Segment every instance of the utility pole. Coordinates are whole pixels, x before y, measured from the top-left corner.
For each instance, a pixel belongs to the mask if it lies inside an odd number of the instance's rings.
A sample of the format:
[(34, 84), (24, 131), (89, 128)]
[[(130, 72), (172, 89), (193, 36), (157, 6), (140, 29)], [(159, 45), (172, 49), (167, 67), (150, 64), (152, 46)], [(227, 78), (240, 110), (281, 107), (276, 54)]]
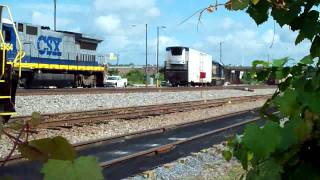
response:
[(220, 62), (223, 66), (222, 59), (222, 42), (220, 42), (219, 45), (220, 49), (219, 47), (220, 51)]
[(164, 29), (167, 27), (165, 26), (157, 26), (157, 87), (159, 87), (159, 75), (160, 77), (159, 72), (159, 40), (160, 28)]
[(160, 27), (158, 25), (157, 27), (157, 63), (156, 61), (157, 69), (157, 76), (156, 79), (157, 77), (156, 87), (159, 87), (159, 31)]
[(145, 67), (146, 65), (145, 70), (145, 77), (146, 75), (145, 80), (145, 86), (148, 87), (148, 39), (147, 41), (148, 37), (148, 24), (146, 24), (145, 27), (145, 34), (146, 32), (145, 36), (146, 46), (145, 52), (146, 50), (145, 54), (146, 52), (145, 57)]
[(54, 0), (54, 31), (56, 31), (56, 0)]

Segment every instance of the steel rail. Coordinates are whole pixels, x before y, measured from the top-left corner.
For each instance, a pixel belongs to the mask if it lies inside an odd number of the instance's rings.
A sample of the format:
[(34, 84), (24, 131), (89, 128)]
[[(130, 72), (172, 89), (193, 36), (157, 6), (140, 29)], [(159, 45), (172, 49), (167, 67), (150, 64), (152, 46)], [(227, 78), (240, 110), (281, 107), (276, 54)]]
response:
[(167, 152), (171, 150), (178, 145), (181, 144), (187, 143), (191, 141), (194, 141), (201, 138), (217, 133), (221, 132), (237, 127), (245, 125), (249, 123), (255, 122), (259, 120), (261, 118), (255, 118), (246, 121), (234, 124), (233, 125), (222, 128), (208, 132), (191, 137), (183, 140), (179, 140), (175, 142), (169, 144), (163, 145), (159, 147), (153, 148), (133, 154), (129, 156), (127, 156), (109, 161), (104, 162), (100, 163), (100, 166), (103, 167), (108, 167), (114, 164), (129, 160), (137, 157), (142, 156), (153, 154), (159, 154), (157, 153)]
[[(156, 154), (161, 156), (175, 151), (181, 151), (181, 148), (178, 150), (180, 146), (184, 146), (195, 142), (202, 143), (202, 139), (207, 138), (217, 138), (219, 133), (223, 133), (233, 129), (235, 130), (246, 125), (246, 124), (259, 121), (258, 108), (255, 109), (238, 112), (216, 117), (187, 123), (183, 123), (170, 126), (143, 131), (133, 133), (119, 136), (99, 139), (92, 141), (76, 144), (74, 146), (80, 155), (92, 155), (98, 157), (100, 164), (100, 166), (104, 168), (104, 174), (110, 176), (115, 176), (114, 168), (118, 166), (124, 166), (124, 164), (131, 166), (131, 168), (136, 169), (132, 172), (136, 172), (138, 167), (132, 167), (132, 164), (139, 162), (143, 159), (158, 158), (158, 156), (152, 156)], [(153, 138), (157, 137), (161, 138), (174, 137), (181, 134), (181, 130), (187, 133), (183, 135), (188, 137), (188, 133), (185, 130), (195, 131), (189, 135), (190, 137), (182, 139), (177, 139), (172, 142), (167, 140), (165, 143), (155, 147), (147, 147), (142, 149), (127, 155), (122, 155), (105, 159), (103, 159), (104, 155), (101, 156), (101, 153), (105, 154), (108, 152), (112, 152), (112, 149), (126, 149), (126, 147), (134, 147), (139, 144), (142, 145), (145, 139), (149, 139), (146, 143), (151, 140), (157, 141)], [(29, 161), (22, 160), (21, 156), (12, 157), (9, 162), (0, 173), (0, 175), (9, 175), (4, 172), (9, 168), (18, 168), (19, 172), (10, 171), (16, 176), (21, 172), (23, 177), (23, 171), (27, 171), (28, 175), (30, 175), (30, 170), (37, 172), (34, 168), (28, 168), (24, 167), (23, 163), (28, 163)], [(123, 176), (124, 174), (119, 173), (120, 169), (118, 168), (118, 176)], [(207, 127), (207, 129), (201, 129), (201, 127)], [(121, 143), (127, 145), (121, 147)], [(99, 147), (107, 147), (107, 150)], [(174, 160), (169, 157), (170, 161)], [(207, 139), (203, 144), (207, 143)], [(111, 172), (107, 170), (111, 168)], [(39, 167), (39, 163), (38, 165), (35, 167)], [(129, 172), (125, 172), (126, 175)]]
[(235, 89), (238, 90), (249, 90), (269, 88), (276, 88), (275, 86), (263, 85), (239, 85), (237, 86), (222, 86), (200, 87), (163, 87), (161, 88), (151, 87), (121, 88), (74, 88), (52, 89), (18, 89), (17, 92), (17, 96), (21, 96), (42, 95), (54, 95), (77, 94), (94, 94), (115, 93), (131, 93), (154, 92), (169, 92), (192, 91), (199, 91), (204, 90), (202, 91), (213, 90)]
[[(212, 100), (192, 101), (188, 102), (172, 103), (155, 105), (132, 107), (124, 108), (120, 108), (101, 110), (92, 111), (76, 112), (67, 113), (47, 114), (42, 115), (43, 122), (39, 126), (40, 128), (61, 127), (72, 127), (72, 125), (84, 123), (93, 123), (102, 122), (107, 120), (118, 119), (128, 119), (132, 120), (134, 119), (160, 115), (186, 111), (202, 109), (215, 107), (222, 106), (231, 102), (234, 103), (239, 103), (259, 100), (260, 99), (266, 99), (272, 96), (268, 95), (257, 95), (255, 96), (247, 96), (239, 97), (225, 98)], [(24, 116), (22, 117), (18, 117), (12, 118), (12, 121), (23, 121), (31, 119), (31, 116)]]

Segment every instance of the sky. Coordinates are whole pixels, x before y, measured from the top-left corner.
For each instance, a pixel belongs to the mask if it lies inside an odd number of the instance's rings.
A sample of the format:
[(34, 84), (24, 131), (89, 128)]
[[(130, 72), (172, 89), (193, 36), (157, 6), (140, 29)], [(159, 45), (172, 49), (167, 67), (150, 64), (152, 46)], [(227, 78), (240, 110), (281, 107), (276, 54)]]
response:
[[(101, 54), (107, 54), (111, 52), (119, 54), (119, 63), (124, 64), (133, 63), (139, 65), (145, 64), (145, 24), (148, 24), (148, 64), (156, 64), (157, 26), (166, 26), (160, 29), (160, 48), (159, 59), (161, 65), (165, 60), (165, 47), (172, 46), (182, 46), (189, 47), (208, 54), (212, 55), (214, 60), (220, 61), (220, 43), (221, 41), (222, 60), (223, 64), (240, 65), (250, 65), (253, 60), (264, 60), (288, 57), (298, 60), (307, 55), (311, 43), (306, 40), (295, 47), (294, 42), (298, 32), (293, 32), (287, 27), (282, 27), (275, 25), (272, 18), (258, 27), (251, 18), (246, 13), (239, 11), (230, 11), (226, 10), (222, 7), (213, 13), (204, 13), (201, 19), (201, 22), (197, 28), (198, 20), (197, 15), (182, 24), (180, 23), (199, 9), (206, 7), (214, 1), (210, 0), (57, 0), (57, 29), (60, 30), (79, 32), (86, 34), (98, 36), (104, 40), (99, 46), (98, 51)], [(0, 2), (11, 7), (15, 21), (24, 22), (39, 25), (50, 26), (53, 30), (53, 0), (4, 0)], [(227, 0), (218, 0), (219, 4)]]

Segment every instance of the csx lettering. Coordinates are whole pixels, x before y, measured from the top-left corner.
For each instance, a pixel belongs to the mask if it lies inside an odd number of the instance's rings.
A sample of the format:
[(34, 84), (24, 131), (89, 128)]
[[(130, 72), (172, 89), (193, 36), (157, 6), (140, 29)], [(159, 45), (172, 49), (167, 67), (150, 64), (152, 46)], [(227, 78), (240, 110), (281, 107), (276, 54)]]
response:
[[(62, 54), (59, 49), (59, 46), (63, 39), (49, 36), (39, 36), (37, 43), (37, 45), (38, 51), (40, 55), (45, 55), (45, 54), (49, 56), (51, 55), (56, 56), (61, 56)], [(43, 44), (42, 46), (40, 45)]]

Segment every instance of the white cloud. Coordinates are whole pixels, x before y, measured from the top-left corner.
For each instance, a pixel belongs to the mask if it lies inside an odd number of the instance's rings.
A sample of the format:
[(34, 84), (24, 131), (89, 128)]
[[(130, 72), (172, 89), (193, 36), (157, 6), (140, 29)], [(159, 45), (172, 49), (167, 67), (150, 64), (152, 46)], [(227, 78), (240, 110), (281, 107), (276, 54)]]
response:
[[(49, 14), (46, 14), (38, 11), (34, 11), (32, 12), (31, 23), (37, 25), (42, 25), (49, 26), (53, 27), (54, 21), (53, 15)], [(62, 28), (66, 28), (67, 26), (71, 25), (73, 21), (71, 19), (65, 18), (57, 18), (57, 23), (58, 29)]]
[(147, 15), (151, 17), (155, 17), (160, 16), (160, 10), (158, 8), (154, 7), (152, 8), (147, 11)]
[(119, 33), (120, 30), (121, 32), (121, 19), (118, 17), (113, 15), (110, 15), (106, 16), (100, 16), (95, 19), (95, 23), (97, 27), (98, 28), (99, 28), (103, 31), (108, 34), (115, 34)]
[[(18, 3), (16, 6), (19, 8), (26, 10), (32, 9), (33, 10), (43, 12), (51, 12), (53, 13), (54, 8), (53, 4), (53, 0), (51, 5), (51, 3), (39, 3), (41, 2), (33, 3)], [(78, 4), (70, 4), (58, 2), (57, 5), (57, 12), (58, 14), (63, 13), (82, 13), (87, 11), (87, 9), (85, 9)]]
[(160, 47), (163, 47), (161, 48), (171, 46), (177, 46), (182, 44), (178, 41), (178, 40), (173, 37), (164, 36), (160, 36), (159, 39), (159, 43)]
[(111, 0), (95, 0), (94, 2), (94, 6), (96, 10), (103, 13), (103, 12), (110, 13), (115, 13), (115, 12), (123, 14), (124, 14), (129, 20), (131, 15), (135, 16), (141, 14), (152, 17), (158, 16), (160, 15), (160, 11), (156, 6), (155, 0), (119, 0), (115, 1)]
[(234, 21), (230, 18), (224, 18), (222, 26), (224, 29), (228, 29), (232, 27), (234, 25)]
[[(105, 38), (103, 45), (104, 49), (115, 51), (122, 49), (126, 49), (126, 51), (134, 53), (138, 51), (136, 49), (143, 50), (145, 45), (145, 28), (144, 24), (154, 20), (156, 18), (161, 15), (160, 9), (156, 5), (156, 0), (115, 0), (117, 1), (109, 0), (94, 0), (93, 5), (94, 11), (96, 16), (94, 21), (96, 28), (96, 30), (101, 32)], [(160, 41), (167, 44), (171, 41), (167, 39), (160, 38)], [(149, 38), (151, 36), (149, 31)], [(151, 31), (151, 28), (148, 29)], [(135, 25), (134, 27), (131, 25)]]
[(131, 44), (131, 42), (128, 38), (127, 36), (109, 36), (104, 39), (106, 39), (107, 47), (108, 50), (112, 48), (113, 50), (118, 49), (116, 50), (122, 49), (126, 47), (130, 44)]
[[(297, 59), (301, 58), (308, 53), (308, 48), (311, 44), (304, 41), (304, 42), (297, 46), (294, 45), (294, 41), (296, 37), (296, 33), (292, 32), (288, 29), (277, 29), (275, 34), (272, 29), (261, 30), (263, 29), (256, 27), (251, 28), (247, 28), (237, 29), (232, 28), (228, 30), (223, 31), (223, 33), (219, 32), (212, 33), (205, 38), (205, 43), (200, 43), (206, 45), (202, 46), (204, 50), (213, 55), (214, 59), (219, 59), (219, 43), (222, 42), (222, 54), (224, 62), (233, 64), (242, 64), (242, 61), (244, 61), (246, 65), (250, 65), (251, 61), (257, 59), (267, 60), (268, 58), (273, 59), (280, 58), (288, 56)], [(274, 46), (270, 47), (271, 43)]]
[(268, 44), (274, 43), (278, 43), (280, 38), (278, 34), (274, 33), (274, 31), (270, 29), (268, 30), (264, 33), (262, 37), (265, 43), (270, 43)]
[(136, 1), (128, 0), (119, 0), (115, 1), (109, 0), (95, 0), (94, 3), (95, 6), (97, 10), (103, 10), (101, 11), (108, 10), (124, 10), (122, 11), (128, 10), (132, 10), (134, 9), (139, 10), (149, 8), (155, 6), (155, 0), (134, 0)]

